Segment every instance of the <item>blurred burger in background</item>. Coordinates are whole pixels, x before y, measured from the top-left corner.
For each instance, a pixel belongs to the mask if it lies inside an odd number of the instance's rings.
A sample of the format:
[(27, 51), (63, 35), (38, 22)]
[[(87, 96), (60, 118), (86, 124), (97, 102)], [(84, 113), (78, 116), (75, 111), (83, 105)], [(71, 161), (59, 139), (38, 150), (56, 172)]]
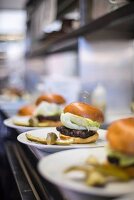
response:
[(29, 120), (31, 117), (32, 116), (33, 116), (36, 106), (33, 104), (29, 104), (27, 105), (22, 106), (18, 109), (17, 113), (18, 114), (14, 116), (12, 120), (13, 124), (17, 125), (18, 126), (29, 126)]
[(58, 105), (61, 105), (66, 103), (66, 101), (64, 97), (58, 94), (44, 94), (42, 95), (37, 98), (35, 103), (37, 106), (42, 102), (54, 103)]
[(34, 112), (33, 116), (30, 120), (30, 125), (32, 126), (36, 126), (37, 122), (39, 126), (57, 126), (61, 125), (60, 118), (60, 116), (66, 101), (64, 97), (58, 94), (44, 94), (40, 96), (39, 96), (36, 101), (35, 104), (36, 104), (36, 108)]
[(18, 110), (17, 115), (13, 117), (13, 122), (14, 124), (19, 126), (40, 127), (50, 127), (61, 126), (60, 116), (63, 109), (66, 101), (64, 97), (58, 94), (43, 94), (36, 99), (35, 104), (31, 104), (23, 106)]
[(25, 105), (19, 108), (19, 109), (17, 113), (19, 116), (32, 116), (34, 113), (36, 107), (34, 106), (36, 105), (30, 104), (29, 105)]
[(9, 101), (11, 102), (12, 101), (26, 100), (30, 100), (30, 96), (31, 97), (29, 93), (28, 92), (23, 90), (23, 89), (12, 87), (7, 88), (3, 89), (0, 96), (2, 100)]

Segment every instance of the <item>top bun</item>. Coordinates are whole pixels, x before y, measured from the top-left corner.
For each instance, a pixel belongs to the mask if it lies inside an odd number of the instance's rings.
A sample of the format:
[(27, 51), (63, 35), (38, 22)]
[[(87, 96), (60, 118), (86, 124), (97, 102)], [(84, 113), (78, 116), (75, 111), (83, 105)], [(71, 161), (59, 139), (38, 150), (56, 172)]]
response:
[(22, 106), (18, 111), (18, 115), (23, 116), (33, 115), (35, 109), (35, 105), (24, 105), (26, 106)]
[(128, 118), (124, 119), (118, 120), (114, 122), (109, 126), (107, 134), (107, 138), (109, 142), (111, 148), (115, 150), (120, 151), (120, 152), (132, 155), (134, 155), (134, 118)]
[(67, 113), (68, 112), (73, 114), (76, 115), (86, 118), (88, 118), (94, 121), (96, 121), (100, 123), (102, 123), (104, 121), (104, 117), (102, 111), (95, 107), (86, 103), (80, 102), (75, 102), (73, 103), (72, 103), (68, 105), (64, 108), (64, 113)]
[(39, 105), (42, 101), (46, 101), (50, 103), (63, 104), (67, 101), (64, 99), (65, 98), (60, 95), (56, 94), (45, 94), (40, 96), (39, 96), (36, 101), (36, 105)]

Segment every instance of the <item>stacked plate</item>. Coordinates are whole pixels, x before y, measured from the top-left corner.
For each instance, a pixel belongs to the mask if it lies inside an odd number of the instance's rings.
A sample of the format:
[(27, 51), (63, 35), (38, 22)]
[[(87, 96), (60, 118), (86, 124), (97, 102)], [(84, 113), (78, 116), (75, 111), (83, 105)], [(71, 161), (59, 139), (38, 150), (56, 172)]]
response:
[(100, 147), (100, 148), (75, 149), (75, 150), (64, 151), (53, 154), (44, 158), (39, 162), (38, 169), (42, 176), (47, 179), (51, 182), (55, 184), (65, 192), (65, 194), (71, 197), (68, 199), (72, 199), (72, 193), (73, 195), (73, 199), (78, 199), (76, 200), (82, 199), (87, 200), (92, 196), (91, 200), (92, 199), (104, 199), (107, 197), (117, 197), (119, 196), (128, 194), (133, 192), (134, 182), (134, 181), (124, 182), (116, 182), (107, 184), (105, 187), (90, 187), (85, 184), (83, 180), (83, 176), (81, 176), (81, 172), (78, 172), (74, 174), (68, 175), (64, 173), (66, 169), (72, 166), (81, 165), (84, 163), (89, 156), (94, 156), (100, 161), (104, 161), (106, 158), (106, 153), (105, 148)]
[[(91, 156), (96, 158), (100, 162), (106, 162), (106, 148), (107, 144), (106, 137), (106, 130), (101, 129), (97, 130), (99, 135), (99, 139), (95, 143), (83, 144), (72, 144), (66, 145), (60, 144), (56, 145), (50, 144), (43, 144), (37, 141), (37, 139), (46, 141), (48, 133), (54, 133), (58, 139), (60, 136), (59, 132), (57, 131), (55, 127), (48, 127), (44, 128), (24, 126), (18, 126), (14, 124), (14, 116), (4, 121), (5, 125), (9, 127), (17, 129), (21, 134), (17, 138), (18, 141), (24, 144), (38, 149), (43, 152), (51, 153), (51, 154), (43, 158), (39, 161), (38, 168), (39, 171), (42, 176), (53, 184), (57, 185), (67, 199), (80, 200), (82, 199), (86, 200), (90, 199), (96, 200), (119, 197), (122, 195), (127, 195), (133, 193), (134, 181), (122, 182), (116, 181), (111, 181), (107, 183), (104, 187), (99, 187), (89, 186), (85, 183), (83, 175), (80, 170), (74, 173), (64, 173), (67, 169), (73, 166), (81, 166), (86, 162), (87, 158)], [(29, 117), (19, 118), (18, 116), (17, 120), (25, 124), (29, 119)], [(27, 134), (34, 139), (30, 140), (28, 139)]]

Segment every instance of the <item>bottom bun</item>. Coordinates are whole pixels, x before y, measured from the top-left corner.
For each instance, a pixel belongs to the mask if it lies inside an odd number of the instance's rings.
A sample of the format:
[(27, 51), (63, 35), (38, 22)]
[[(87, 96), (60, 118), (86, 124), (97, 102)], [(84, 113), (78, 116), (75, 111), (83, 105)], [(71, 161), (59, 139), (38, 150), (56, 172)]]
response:
[(38, 127), (55, 127), (60, 126), (63, 124), (59, 121), (50, 121), (46, 120), (48, 121), (40, 122), (38, 123)]
[(85, 139), (79, 137), (75, 137), (67, 136), (63, 134), (60, 133), (59, 135), (61, 139), (65, 140), (68, 139), (73, 138), (74, 142), (72, 143), (77, 144), (83, 144), (92, 143), (97, 141), (99, 137), (99, 134), (96, 132), (95, 134), (87, 138), (83, 138)]

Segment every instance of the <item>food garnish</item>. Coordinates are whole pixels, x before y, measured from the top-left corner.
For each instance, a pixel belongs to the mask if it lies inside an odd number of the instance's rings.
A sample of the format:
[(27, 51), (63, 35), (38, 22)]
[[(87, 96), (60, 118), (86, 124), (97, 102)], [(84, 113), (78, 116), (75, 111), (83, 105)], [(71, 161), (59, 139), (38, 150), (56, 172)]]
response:
[(38, 123), (39, 123), (37, 118), (35, 117), (31, 117), (29, 120), (29, 126), (34, 127), (38, 127)]
[(57, 138), (58, 138), (56, 134), (52, 132), (50, 133), (48, 133), (46, 139), (47, 144), (49, 145), (56, 144)]
[(119, 181), (124, 182), (129, 180), (133, 178), (132, 177), (130, 171), (118, 166), (113, 165), (108, 163), (100, 163), (94, 156), (90, 156), (83, 165), (73, 166), (70, 167), (65, 170), (64, 173), (69, 173), (75, 171), (82, 171), (85, 175), (85, 184), (91, 186), (103, 186), (107, 184), (108, 182), (115, 181)]
[(43, 144), (47, 144), (46, 139), (44, 138), (42, 138), (34, 136), (31, 134), (26, 133), (26, 136), (28, 140), (39, 143)]
[(43, 144), (48, 145), (68, 145), (73, 144), (73, 140), (72, 138), (64, 140), (58, 138), (58, 136), (53, 132), (49, 132), (51, 133), (48, 133), (46, 137), (43, 138), (43, 137), (32, 136), (34, 135), (27, 133), (26, 134), (27, 139), (34, 142)]

